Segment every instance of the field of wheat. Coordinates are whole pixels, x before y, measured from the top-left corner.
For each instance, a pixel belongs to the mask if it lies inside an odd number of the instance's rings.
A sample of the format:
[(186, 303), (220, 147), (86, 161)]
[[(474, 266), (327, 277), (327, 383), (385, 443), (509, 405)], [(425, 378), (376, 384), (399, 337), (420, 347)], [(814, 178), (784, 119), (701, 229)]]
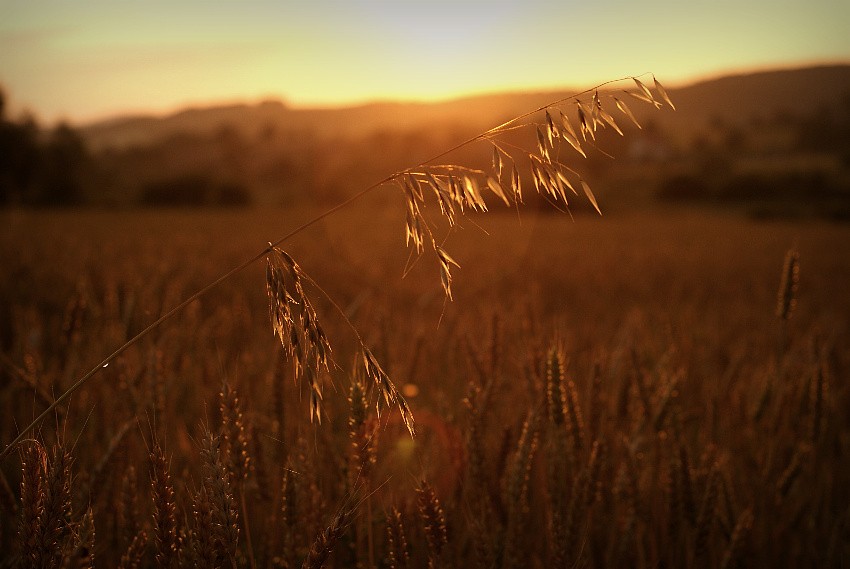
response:
[[(752, 221), (697, 212), (663, 211), (596, 217), (512, 212), (468, 216), (452, 246), (452, 301), (446, 301), (436, 262), (409, 263), (403, 237), (404, 207), (378, 194), (313, 226), (285, 247), (305, 275), (304, 289), (332, 347), (327, 371), (310, 378), (322, 392), (319, 400), (273, 332), (264, 266), (258, 262), (224, 283), (129, 348), (72, 395), (0, 463), (0, 549), (3, 566), (194, 567), (845, 567), (850, 558), (850, 409), (848, 330), (850, 318), (850, 228), (838, 225)], [(169, 308), (314, 213), (306, 208), (276, 211), (4, 212), (0, 237), (0, 342), (0, 440), (4, 445), (83, 373)], [(416, 425), (411, 438), (397, 406), (376, 406), (377, 388), (361, 371), (362, 347), (348, 320), (405, 399)]]

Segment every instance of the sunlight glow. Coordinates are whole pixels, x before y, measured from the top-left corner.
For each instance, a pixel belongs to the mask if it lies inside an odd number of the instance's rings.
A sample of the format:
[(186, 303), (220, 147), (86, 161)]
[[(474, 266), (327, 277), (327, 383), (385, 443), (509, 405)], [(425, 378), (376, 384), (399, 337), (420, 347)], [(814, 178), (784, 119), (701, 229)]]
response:
[(0, 85), (18, 108), (29, 108), (50, 121), (63, 117), (84, 121), (125, 112), (165, 112), (189, 104), (280, 98), (299, 107), (355, 104), (381, 99), (432, 100), (497, 90), (555, 89), (652, 71), (671, 84), (724, 71), (850, 59), (850, 37), (842, 28), (850, 18), (850, 6), (826, 0), (808, 2), (683, 4), (657, 0), (634, 6), (610, 0), (593, 3), (534, 1), (501, 3), (483, 2), (402, 1), (282, 3), (276, 2), (111, 2), (102, 0), (78, 4), (52, 0), (35, 3), (16, 0), (5, 3), (5, 16), (0, 23)]

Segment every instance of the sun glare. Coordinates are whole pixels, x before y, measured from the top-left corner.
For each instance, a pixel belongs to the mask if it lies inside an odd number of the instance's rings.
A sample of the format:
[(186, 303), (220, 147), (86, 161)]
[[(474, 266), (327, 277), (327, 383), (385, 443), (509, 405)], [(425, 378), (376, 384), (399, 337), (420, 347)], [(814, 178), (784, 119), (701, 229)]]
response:
[(194, 0), (173, 4), (153, 2), (146, 5), (95, 0), (82, 4), (48, 0), (38, 3), (12, 2), (0, 23), (0, 81), (13, 101), (47, 119), (68, 118), (82, 122), (126, 111), (165, 112), (190, 104), (212, 104), (223, 101), (281, 98), (299, 106), (336, 106), (391, 99), (434, 100), (492, 91), (554, 89), (652, 70), (672, 83), (731, 70), (849, 59), (850, 39), (840, 26), (850, 18), (850, 8), (815, 0), (804, 7), (788, 4), (764, 6), (757, 2), (735, 8), (733, 18), (725, 7), (695, 5), (685, 10), (664, 0), (654, 0), (637, 10), (603, 1), (591, 5), (530, 0), (522, 3), (416, 1), (349, 3), (320, 0), (310, 3), (206, 3)]

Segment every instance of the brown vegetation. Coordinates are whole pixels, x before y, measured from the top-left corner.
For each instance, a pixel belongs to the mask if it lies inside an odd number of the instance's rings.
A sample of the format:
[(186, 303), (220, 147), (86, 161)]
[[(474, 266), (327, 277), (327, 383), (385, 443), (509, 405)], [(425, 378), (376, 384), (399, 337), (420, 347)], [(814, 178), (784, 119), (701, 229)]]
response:
[[(338, 567), (369, 559), (367, 529), (371, 527), (374, 563), (413, 567), (426, 565), (430, 550), (417, 505), (416, 481), (428, 480), (445, 513), (448, 542), (441, 555), (455, 566), (502, 564), (509, 542), (532, 565), (548, 566), (556, 559), (592, 566), (770, 565), (835, 566), (846, 552), (848, 466), (847, 423), (847, 326), (850, 304), (842, 291), (850, 275), (850, 260), (841, 247), (850, 236), (842, 227), (753, 223), (721, 218), (612, 217), (601, 221), (525, 216), (521, 228), (508, 214), (480, 220), (491, 237), (473, 235), (455, 251), (464, 269), (438, 329), (442, 301), (435, 273), (418, 266), (407, 280), (398, 280), (405, 261), (393, 237), (351, 214), (294, 247), (305, 260), (336, 250), (335, 263), (310, 262), (312, 272), (367, 334), (397, 383), (420, 388), (409, 401), (419, 433), (412, 441), (391, 413), (367, 448), (359, 425), (375, 421), (373, 406), (349, 428), (348, 371), (334, 369), (322, 403), (328, 419), (321, 427), (310, 426), (308, 407), (269, 331), (259, 269), (190, 310), (171, 328), (130, 350), (75, 396), (59, 427), (73, 447), (72, 525), (92, 505), (97, 566), (154, 564), (157, 528), (145, 443), (149, 421), (156, 418), (173, 487), (178, 543), (193, 560), (193, 530), (209, 542), (201, 550), (225, 560), (235, 539), (238, 564), (248, 563), (235, 486), (235, 468), (201, 429), (205, 421), (218, 433), (222, 376), (238, 388), (250, 460), (243, 484), (257, 565), (301, 564), (314, 540), (368, 478), (373, 492), (371, 517), (364, 503), (328, 558)], [(2, 253), (11, 278), (2, 281), (4, 298), (14, 299), (6, 353), (36, 385), (58, 393), (71, 375), (186, 291), (193, 289), (290, 211), (267, 216), (182, 214), (169, 220), (142, 216), (32, 214), (15, 222)], [(16, 499), (2, 508), (3, 549), (13, 556), (41, 532), (38, 497), (51, 479), (53, 429), (45, 424), (39, 436), (46, 448), (24, 444), (25, 467), (7, 458), (1, 468)], [(4, 441), (46, 403), (4, 365), (1, 423)], [(784, 251), (795, 239), (801, 257), (797, 305), (785, 325), (775, 315)], [(63, 306), (74, 304), (78, 289), (87, 298), (79, 336), (62, 364)], [(537, 410), (537, 450), (523, 463), (523, 428), (529, 409)], [(586, 445), (575, 447), (567, 401), (572, 381)], [(214, 251), (183, 229), (189, 224), (235, 241)], [(347, 338), (346, 328), (323, 301), (317, 304), (332, 337)], [(553, 343), (564, 360), (560, 396), (550, 380)], [(337, 362), (352, 362), (357, 344), (344, 340), (334, 349)], [(370, 251), (345, 248), (350, 234), (362, 235)], [(110, 451), (112, 441), (127, 419), (134, 425)], [(788, 326), (786, 347), (776, 352), (781, 326)], [(99, 482), (88, 499), (85, 489), (99, 467)], [(369, 452), (376, 461), (358, 478)], [(388, 542), (387, 516), (395, 529)], [(600, 441), (592, 468), (593, 441)], [(152, 287), (137, 286), (142, 274)], [(705, 559), (690, 559), (699, 547)]]
[[(368, 200), (288, 242), (286, 253), (271, 246), (266, 296), (261, 273), (250, 264), (153, 333), (146, 333), (74, 391), (64, 414), (57, 412), (0, 464), (6, 492), (0, 525), (4, 561), (23, 566), (60, 566), (66, 558), (100, 566), (417, 567), (587, 567), (839, 566), (848, 552), (848, 433), (847, 330), (850, 302), (843, 290), (850, 273), (846, 228), (823, 225), (758, 224), (715, 217), (615, 217), (606, 221), (525, 214), (480, 214), (482, 188), (514, 205), (520, 194), (508, 159), (531, 163), (540, 193), (561, 204), (579, 178), (546, 159), (556, 140), (585, 144), (602, 113), (578, 110), (585, 116), (573, 133), (546, 115), (535, 152), (518, 153), (494, 143), (493, 169), (507, 176), (448, 166), (422, 168), (394, 178), (404, 195), (401, 207), (380, 207)], [(113, 348), (240, 259), (284, 218), (305, 212), (285, 210), (265, 213), (145, 214), (9, 213), (0, 254), (6, 271), (0, 285), (8, 314), (0, 334), (3, 349), (0, 435), (5, 443)], [(406, 261), (397, 227), (406, 211), (412, 251), (433, 255), (431, 263)], [(436, 234), (444, 224), (465, 232), (448, 255)], [(267, 324), (271, 301), (274, 335)]]

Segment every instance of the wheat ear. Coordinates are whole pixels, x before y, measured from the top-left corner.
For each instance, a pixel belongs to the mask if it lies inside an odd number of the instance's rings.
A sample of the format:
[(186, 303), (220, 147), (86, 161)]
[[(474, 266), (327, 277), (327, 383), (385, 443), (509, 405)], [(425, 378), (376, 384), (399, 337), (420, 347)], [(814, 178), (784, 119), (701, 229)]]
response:
[(235, 388), (225, 381), (220, 394), (220, 409), (222, 416), (221, 434), (229, 464), (229, 470), (233, 475), (232, 480), (238, 496), (241, 513), (242, 526), (245, 534), (245, 543), (251, 568), (255, 569), (256, 565), (245, 496), (245, 483), (253, 464), (248, 449), (248, 441), (242, 409), (242, 405)]
[(155, 556), (158, 567), (169, 569), (177, 566), (178, 548), (178, 533), (176, 515), (176, 505), (173, 485), (169, 469), (169, 462), (158, 442), (154, 442), (150, 455), (151, 471), (151, 483), (153, 503), (154, 539), (156, 552)]
[(22, 473), (20, 487), (21, 502), (19, 527), (17, 540), (20, 546), (19, 556), (21, 566), (35, 566), (38, 560), (39, 548), (40, 521), (44, 504), (44, 488), (47, 465), (47, 454), (41, 443), (36, 440), (31, 440), (21, 447), (21, 463)]
[(390, 569), (406, 569), (410, 563), (410, 558), (402, 514), (394, 505), (391, 510), (387, 515), (386, 523), (387, 553), (387, 564)]
[(343, 509), (334, 516), (329, 525), (320, 532), (314, 541), (302, 565), (302, 569), (319, 569), (324, 568), (337, 543), (351, 524), (353, 520), (354, 509), (350, 510)]
[(443, 551), (448, 542), (448, 537), (445, 514), (433, 488), (430, 484), (422, 480), (416, 490), (418, 497), (418, 504), (420, 516), (422, 520), (428, 546), (428, 569), (434, 569), (445, 566), (441, 563)]
[(503, 556), (503, 565), (507, 567), (518, 567), (520, 560), (520, 535), (522, 531), (522, 521), (527, 509), (530, 473), (533, 459), (537, 447), (538, 437), (539, 413), (532, 409), (524, 422), (522, 430), (512, 462), (505, 488), (508, 516)]
[(147, 544), (147, 533), (142, 530), (133, 537), (124, 553), (122, 555), (118, 564), (119, 569), (138, 569), (142, 562)]
[(201, 441), (201, 457), (203, 465), (203, 498), (208, 501), (208, 505), (202, 506), (209, 509), (209, 515), (212, 520), (213, 533), (211, 539), (218, 553), (218, 558), (236, 568), (236, 554), (239, 536), (238, 511), (232, 489), (231, 477), (221, 450), (221, 437), (205, 429)]
[(66, 566), (76, 569), (92, 569), (94, 562), (95, 532), (94, 518), (92, 508), (89, 507), (78, 522), (74, 524), (72, 539), (73, 547), (66, 559)]
[(781, 276), (777, 299), (776, 315), (780, 320), (787, 321), (791, 316), (796, 305), (796, 301), (799, 282), (799, 253), (796, 248), (792, 248), (786, 254)]

